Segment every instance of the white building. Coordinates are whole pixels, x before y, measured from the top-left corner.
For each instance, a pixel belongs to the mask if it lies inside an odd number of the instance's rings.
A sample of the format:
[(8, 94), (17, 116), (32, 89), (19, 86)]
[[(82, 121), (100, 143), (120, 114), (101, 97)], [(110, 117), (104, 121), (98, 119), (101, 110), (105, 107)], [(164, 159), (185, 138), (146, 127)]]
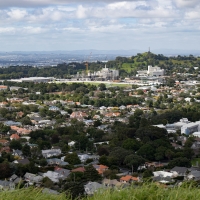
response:
[(8, 81), (17, 82), (31, 82), (38, 83), (45, 82), (49, 82), (55, 79), (52, 77), (29, 77), (27, 78), (13, 79), (12, 79)]
[(119, 76), (119, 70), (111, 69), (107, 68), (105, 64), (105, 68), (102, 69), (102, 70), (95, 73), (93, 75), (106, 79), (113, 79), (113, 80), (118, 78)]
[(199, 137), (200, 139), (200, 132), (194, 132), (192, 135), (195, 137)]
[(150, 65), (149, 64), (147, 74), (150, 76), (163, 76), (164, 74), (164, 69), (159, 69), (161, 68), (157, 66), (153, 67)]
[(199, 132), (200, 130), (200, 121), (196, 121), (198, 122), (193, 122), (186, 124), (181, 127), (181, 134), (186, 134), (187, 135), (191, 134), (195, 132)]
[(156, 76), (156, 77), (160, 76), (164, 76), (165, 71), (163, 70), (165, 69), (159, 69), (161, 68), (157, 66), (153, 67), (150, 65), (148, 66), (148, 70), (141, 70), (136, 72), (139, 73), (135, 76), (142, 77), (146, 77), (150, 76), (151, 77)]

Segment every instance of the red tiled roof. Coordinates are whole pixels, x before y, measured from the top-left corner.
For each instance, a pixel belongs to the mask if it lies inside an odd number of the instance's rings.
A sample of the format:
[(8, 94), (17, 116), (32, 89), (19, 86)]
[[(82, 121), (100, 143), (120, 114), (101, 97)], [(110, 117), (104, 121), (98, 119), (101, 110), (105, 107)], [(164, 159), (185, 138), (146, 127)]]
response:
[(76, 168), (72, 170), (70, 171), (72, 172), (85, 172), (85, 168), (83, 167), (78, 167), (80, 168)]
[(17, 134), (13, 134), (9, 137), (12, 139), (19, 139), (20, 138)]
[(138, 177), (134, 177), (130, 175), (126, 175), (126, 176), (120, 178), (120, 181), (124, 181), (128, 182), (132, 180), (134, 181), (138, 181)]

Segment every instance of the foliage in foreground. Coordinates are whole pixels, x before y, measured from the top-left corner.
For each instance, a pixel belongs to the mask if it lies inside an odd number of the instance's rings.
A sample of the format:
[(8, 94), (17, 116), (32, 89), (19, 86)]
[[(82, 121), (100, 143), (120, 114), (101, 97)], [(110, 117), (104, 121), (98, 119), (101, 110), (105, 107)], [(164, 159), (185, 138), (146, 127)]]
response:
[(42, 191), (38, 189), (29, 188), (27, 189), (22, 189), (18, 190), (18, 189), (11, 191), (4, 191), (0, 192), (0, 200), (33, 200), (71, 200), (71, 198), (66, 198), (66, 196), (64, 194), (58, 195), (43, 193), (42, 192)]
[(94, 195), (93, 197), (89, 198), (89, 200), (100, 200), (104, 199), (109, 200), (195, 200), (199, 199), (200, 193), (200, 189), (196, 188), (193, 184), (184, 185), (180, 187), (177, 187), (170, 189), (163, 186), (159, 186), (155, 184), (145, 184), (144, 186), (140, 187), (135, 187), (124, 189), (117, 191), (110, 191), (100, 192)]
[[(141, 187), (139, 186), (135, 186), (118, 190), (110, 190), (100, 191), (93, 196), (91, 197), (84, 198), (81, 200), (103, 200), (101, 199), (110, 200), (195, 200), (199, 199), (200, 194), (200, 190), (193, 182), (191, 183), (183, 183), (183, 185), (179, 187), (178, 186), (174, 188), (165, 188), (165, 187), (161, 185), (151, 184), (145, 184)], [(59, 195), (47, 194), (41, 192), (41, 190), (28, 188), (29, 189), (23, 189), (11, 191), (6, 191), (0, 192), (0, 200), (19, 200), (23, 199), (30, 200), (71, 200), (71, 198), (67, 197), (63, 194)]]

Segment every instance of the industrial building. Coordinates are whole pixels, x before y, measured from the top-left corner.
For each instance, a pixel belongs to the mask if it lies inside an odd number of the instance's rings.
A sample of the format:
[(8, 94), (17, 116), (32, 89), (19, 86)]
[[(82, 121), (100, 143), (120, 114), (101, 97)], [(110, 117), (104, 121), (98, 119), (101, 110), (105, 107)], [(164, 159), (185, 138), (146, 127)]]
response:
[(157, 66), (153, 67), (150, 65), (148, 66), (148, 70), (141, 70), (136, 72), (139, 73), (135, 76), (140, 77), (153, 77), (164, 76), (165, 70), (163, 69), (159, 69), (161, 68)]
[(93, 74), (90, 70), (86, 76), (84, 74), (80, 74), (78, 71), (76, 78), (79, 80), (85, 81), (98, 80), (104, 81), (109, 80), (118, 80), (119, 78), (119, 70), (111, 69), (107, 68), (105, 64), (105, 67), (100, 70), (101, 71), (93, 72)]

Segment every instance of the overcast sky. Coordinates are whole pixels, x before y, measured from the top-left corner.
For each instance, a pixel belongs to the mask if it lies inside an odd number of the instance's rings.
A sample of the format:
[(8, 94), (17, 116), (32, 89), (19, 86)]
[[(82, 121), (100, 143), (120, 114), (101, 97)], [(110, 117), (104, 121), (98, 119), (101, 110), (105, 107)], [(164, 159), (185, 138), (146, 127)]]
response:
[(0, 0), (0, 51), (26, 51), (69, 50), (98, 49), (102, 50), (137, 49), (147, 51), (149, 46), (152, 49), (170, 49), (193, 50), (200, 50), (200, 0), (130, 0), (126, 1), (114, 0)]

